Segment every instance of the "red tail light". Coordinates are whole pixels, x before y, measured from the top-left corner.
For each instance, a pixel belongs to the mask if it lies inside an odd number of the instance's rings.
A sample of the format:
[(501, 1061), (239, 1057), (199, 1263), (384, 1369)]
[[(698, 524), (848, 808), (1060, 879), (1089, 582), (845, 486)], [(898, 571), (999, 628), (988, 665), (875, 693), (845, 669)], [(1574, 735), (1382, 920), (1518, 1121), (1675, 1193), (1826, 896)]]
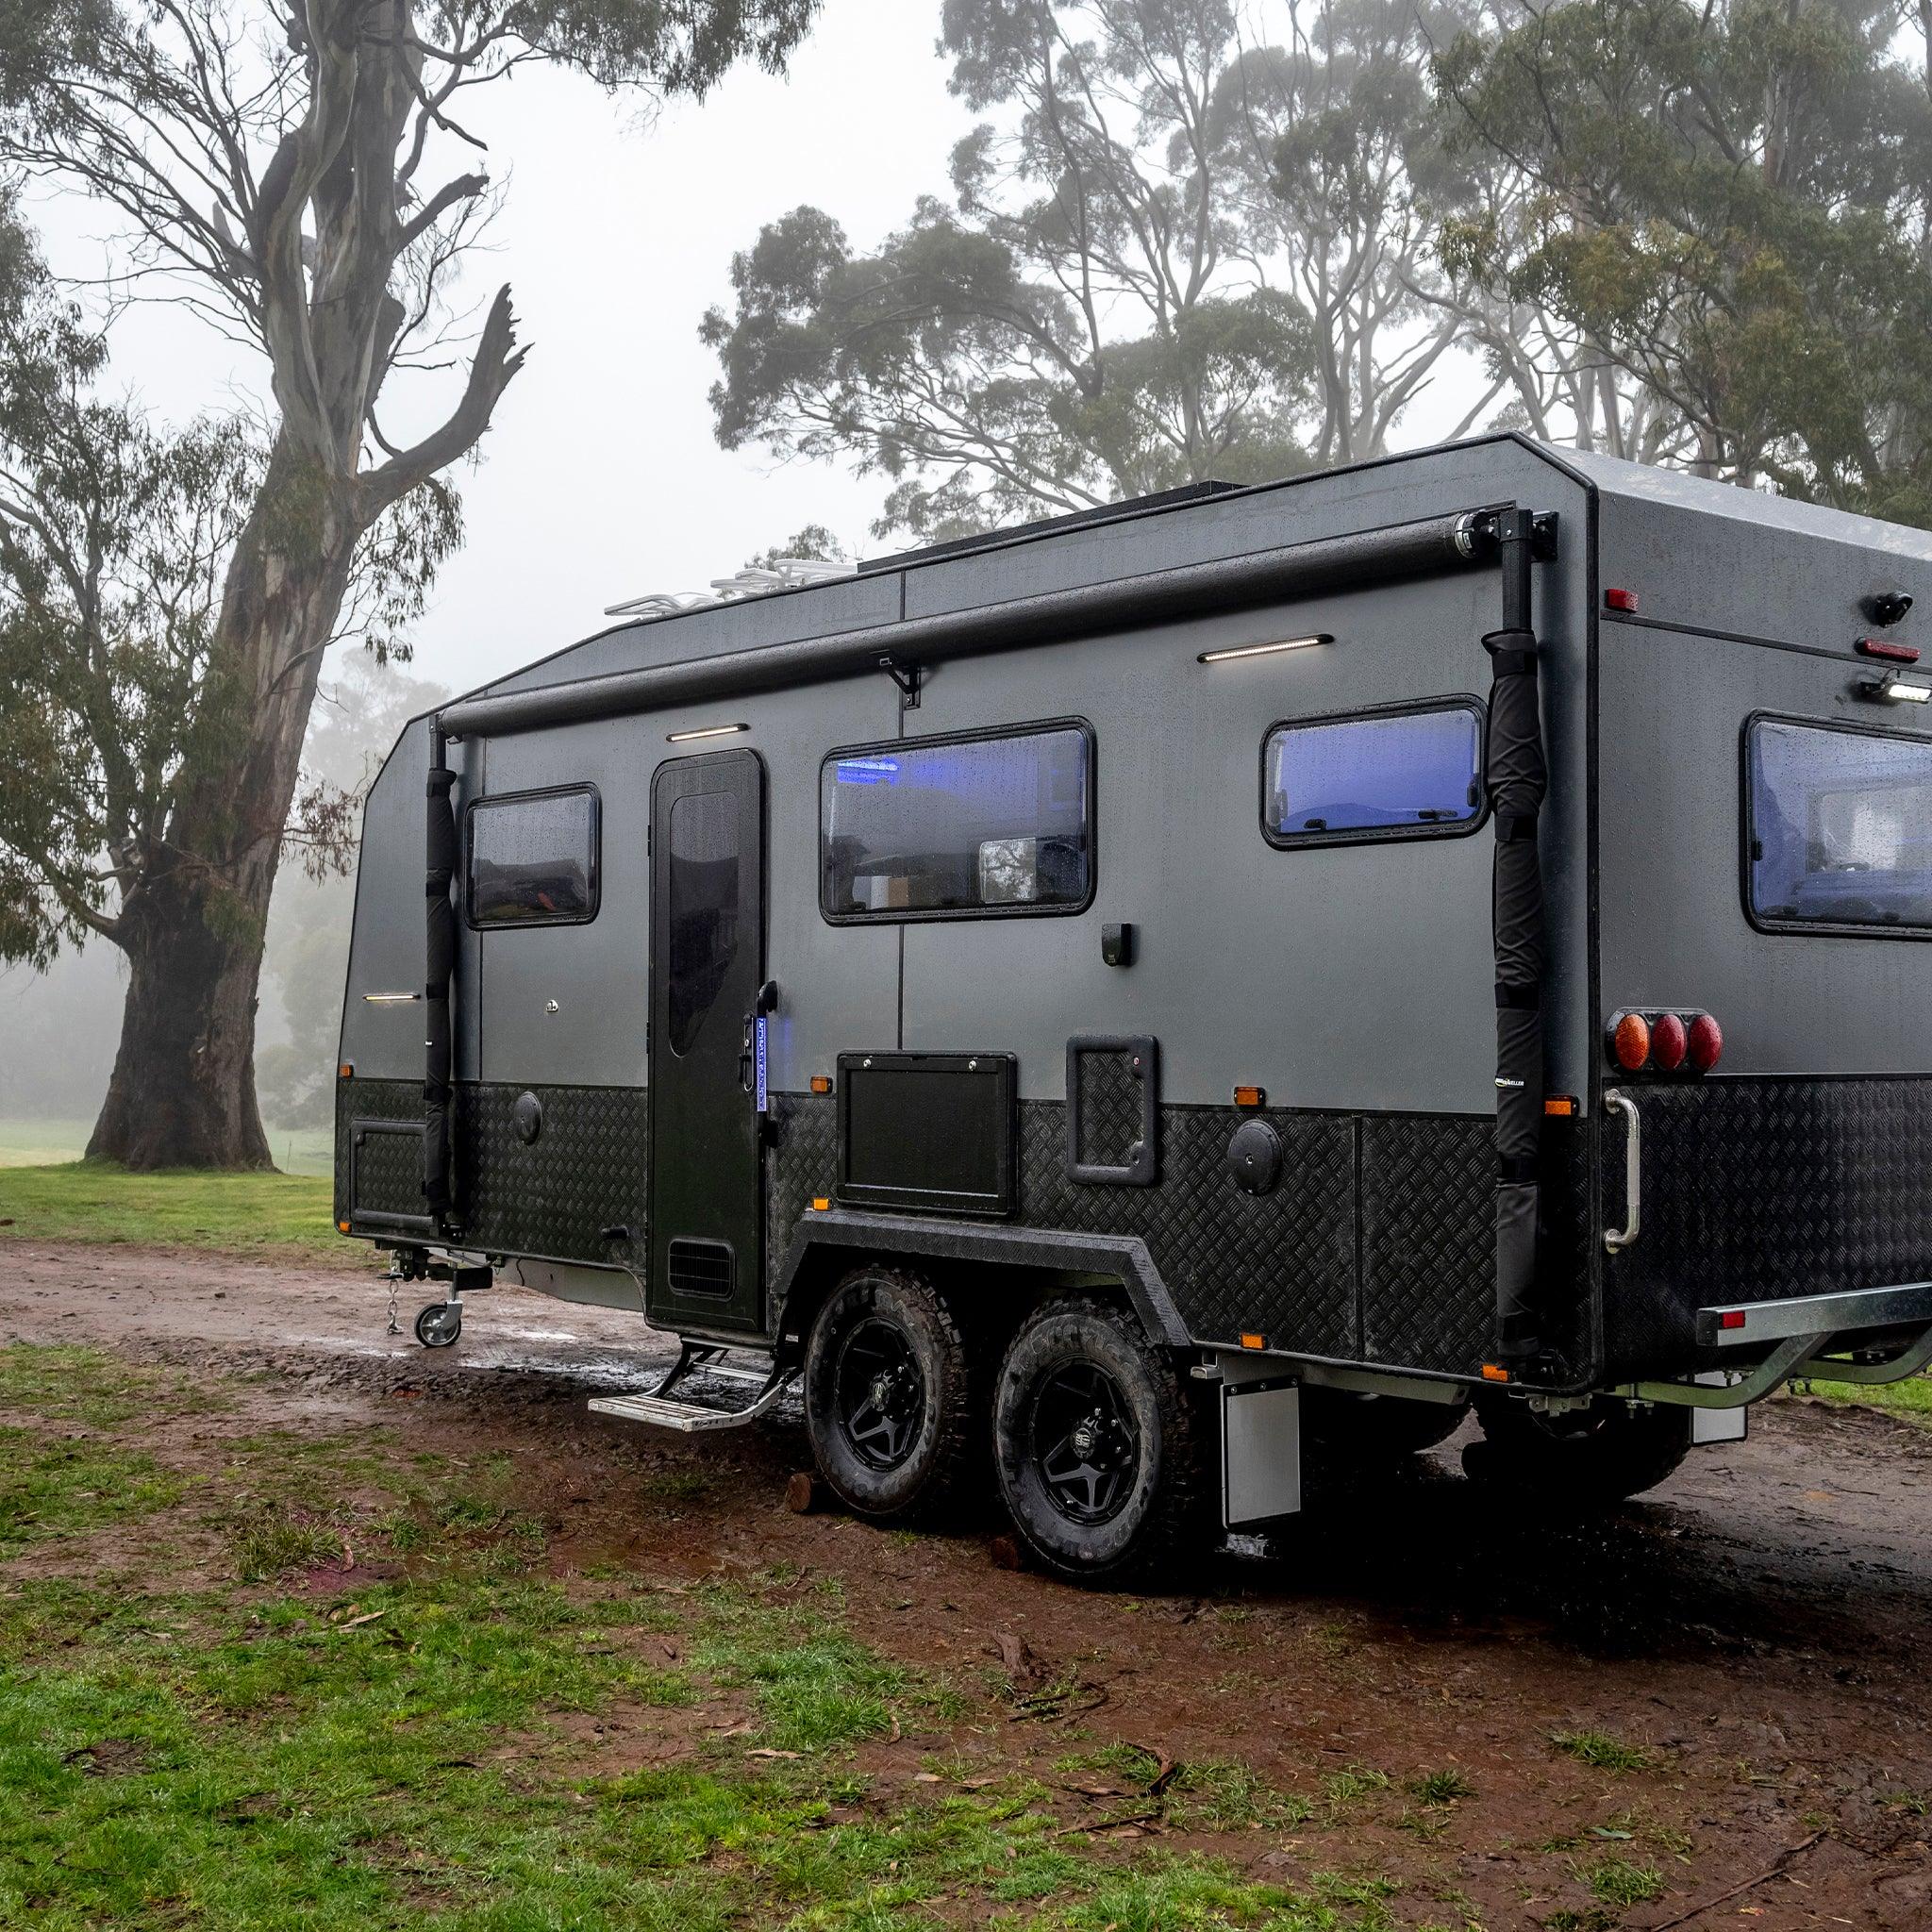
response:
[(1612, 1051), (1617, 1063), (1628, 1073), (1641, 1070), (1649, 1058), (1651, 1050), (1651, 1028), (1641, 1013), (1627, 1012), (1618, 1021), (1612, 1039)]
[(1690, 1064), (1700, 1073), (1708, 1072), (1716, 1065), (1723, 1052), (1724, 1041), (1721, 1025), (1710, 1013), (1701, 1013), (1694, 1019), (1689, 1030), (1687, 1045)]
[(1660, 1014), (1651, 1030), (1651, 1044), (1654, 1062), (1660, 1071), (1667, 1073), (1675, 1072), (1684, 1062), (1688, 1049), (1688, 1032), (1684, 1021), (1674, 1013)]
[(1618, 1008), (1607, 1021), (1607, 1052), (1615, 1068), (1625, 1074), (1648, 1072), (1665, 1075), (1709, 1073), (1722, 1056), (1724, 1041), (1721, 1026), (1713, 1016), (1700, 1009), (1688, 1008), (1680, 1011)]

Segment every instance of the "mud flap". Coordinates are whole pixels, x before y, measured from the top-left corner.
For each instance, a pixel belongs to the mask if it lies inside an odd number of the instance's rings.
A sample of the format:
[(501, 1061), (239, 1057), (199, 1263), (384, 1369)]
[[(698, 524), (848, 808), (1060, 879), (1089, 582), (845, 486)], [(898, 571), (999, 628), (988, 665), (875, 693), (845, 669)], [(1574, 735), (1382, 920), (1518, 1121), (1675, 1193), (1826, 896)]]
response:
[(1223, 1522), (1228, 1530), (1249, 1530), (1301, 1510), (1301, 1473), (1298, 1380), (1276, 1360), (1224, 1355), (1220, 1357), (1221, 1379)]
[[(1690, 1440), (1692, 1446), (1697, 1446), (1743, 1441), (1748, 1435), (1749, 1404), (1733, 1407), (1691, 1407)], [(1725, 1386), (1729, 1379), (1722, 1371), (1698, 1374), (1694, 1380), (1707, 1386)]]

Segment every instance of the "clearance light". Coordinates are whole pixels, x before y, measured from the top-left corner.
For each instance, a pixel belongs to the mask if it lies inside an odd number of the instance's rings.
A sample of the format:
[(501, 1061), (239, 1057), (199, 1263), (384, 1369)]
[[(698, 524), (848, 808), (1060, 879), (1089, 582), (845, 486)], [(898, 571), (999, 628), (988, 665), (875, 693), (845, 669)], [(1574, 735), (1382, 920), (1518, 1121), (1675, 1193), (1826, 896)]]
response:
[(1742, 1329), (1746, 1324), (1746, 1312), (1740, 1309), (1725, 1310), (1720, 1317), (1720, 1327), (1726, 1330)]
[(1916, 664), (1921, 655), (1919, 648), (1872, 637), (1857, 640), (1855, 647), (1862, 656), (1906, 664)]
[(1651, 1033), (1652, 1057), (1657, 1067), (1665, 1073), (1674, 1072), (1683, 1064), (1688, 1051), (1688, 1030), (1683, 1020), (1674, 1012), (1660, 1014)]
[(1612, 1037), (1612, 1053), (1617, 1062), (1624, 1071), (1633, 1073), (1641, 1069), (1649, 1058), (1651, 1048), (1651, 1032), (1648, 1023), (1641, 1013), (1630, 1012), (1624, 1015), (1617, 1024)]
[(355, 1070), (353, 1063), (343, 1062), (339, 1065), (337, 1070), (338, 1077), (345, 1080), (353, 1077)]
[(1481, 1374), (1485, 1380), (1499, 1383), (1507, 1383), (1511, 1378), (1509, 1371), (1498, 1365), (1485, 1362), (1481, 1367)]
[(667, 734), (667, 742), (677, 743), (733, 735), (748, 730), (748, 725), (741, 723), (689, 729)]
[(1546, 1116), (1558, 1117), (1573, 1117), (1576, 1112), (1576, 1101), (1571, 1096), (1554, 1096), (1545, 1098), (1543, 1110)]
[(811, 1203), (812, 1211), (823, 1212), (830, 1211), (831, 1204), (830, 1197), (814, 1197)]
[(1269, 655), (1334, 642), (1333, 635), (1323, 633), (1204, 652), (1198, 655), (1197, 661), (1204, 665)]
[(1240, 1334), (1239, 1340), (1242, 1350), (1260, 1351), (1266, 1349), (1266, 1337), (1258, 1333), (1244, 1333)]
[(833, 1082), (830, 1076), (823, 1075), (815, 1075), (810, 1077), (809, 1086), (810, 1091), (816, 1095), (829, 1094), (833, 1090)]
[(341, 1220), (337, 1223), (338, 1232), (347, 1235), (350, 1231), (351, 1225), (349, 1221)]
[(1860, 695), (1874, 701), (1923, 704), (1932, 697), (1932, 686), (1899, 676), (1889, 676), (1864, 682), (1857, 687)]
[(1633, 614), (1639, 610), (1639, 597), (1637, 592), (1624, 589), (1606, 589), (1604, 599), (1606, 608), (1613, 611)]
[(1260, 1108), (1265, 1103), (1265, 1090), (1257, 1085), (1237, 1085), (1233, 1091), (1234, 1105), (1240, 1108)]
[(1688, 1037), (1688, 1054), (1691, 1065), (1700, 1073), (1707, 1072), (1716, 1065), (1723, 1052), (1724, 1039), (1721, 1026), (1710, 1013), (1702, 1013), (1691, 1022)]

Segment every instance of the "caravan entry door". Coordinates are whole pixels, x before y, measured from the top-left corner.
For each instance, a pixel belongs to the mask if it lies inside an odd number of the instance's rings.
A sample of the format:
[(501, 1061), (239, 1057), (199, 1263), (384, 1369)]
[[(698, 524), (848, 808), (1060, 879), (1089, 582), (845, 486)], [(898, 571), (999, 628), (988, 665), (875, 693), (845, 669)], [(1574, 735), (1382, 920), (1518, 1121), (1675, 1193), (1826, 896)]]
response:
[(674, 760), (659, 767), (653, 783), (650, 951), (650, 1319), (680, 1332), (755, 1331), (762, 1325), (761, 1162), (752, 1013), (764, 974), (763, 767), (755, 752), (734, 750)]

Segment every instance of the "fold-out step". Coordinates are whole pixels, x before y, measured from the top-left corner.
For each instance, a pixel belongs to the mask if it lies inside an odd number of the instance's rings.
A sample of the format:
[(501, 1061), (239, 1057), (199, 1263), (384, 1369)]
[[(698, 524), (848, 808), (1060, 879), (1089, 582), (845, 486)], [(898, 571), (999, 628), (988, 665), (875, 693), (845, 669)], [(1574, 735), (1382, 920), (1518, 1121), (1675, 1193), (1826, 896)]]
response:
[[(591, 1398), (590, 1410), (690, 1433), (719, 1430), (748, 1424), (768, 1412), (796, 1379), (796, 1371), (768, 1361), (757, 1369), (721, 1360), (724, 1351), (714, 1345), (686, 1343), (675, 1365), (653, 1392)], [(676, 1392), (693, 1374), (718, 1377), (733, 1383), (756, 1385), (757, 1392), (745, 1406), (733, 1407), (691, 1400)]]

